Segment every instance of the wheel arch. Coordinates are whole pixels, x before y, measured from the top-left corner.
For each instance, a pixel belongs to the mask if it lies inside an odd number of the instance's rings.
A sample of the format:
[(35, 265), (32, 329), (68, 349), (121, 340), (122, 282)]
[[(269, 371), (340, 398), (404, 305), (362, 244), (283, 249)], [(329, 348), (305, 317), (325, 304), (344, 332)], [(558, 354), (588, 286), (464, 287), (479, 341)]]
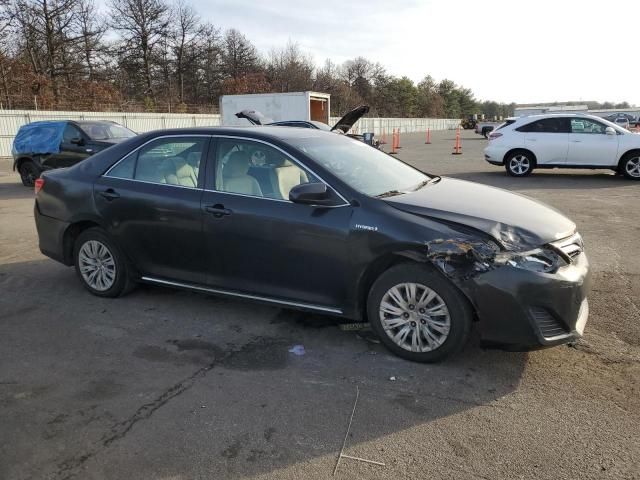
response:
[(408, 264), (421, 265), (425, 268), (445, 278), (453, 287), (457, 289), (468, 302), (473, 312), (475, 318), (477, 319), (476, 307), (474, 302), (470, 295), (455, 281), (446, 275), (438, 268), (432, 262), (424, 252), (417, 249), (407, 249), (389, 252), (381, 255), (369, 264), (360, 278), (357, 289), (357, 300), (356, 310), (358, 318), (363, 319), (365, 322), (367, 318), (367, 301), (369, 293), (373, 284), (382, 273), (395, 266), (404, 263)]
[(630, 149), (626, 151), (620, 156), (617, 167), (620, 169), (622, 168), (622, 163), (627, 159), (629, 155), (633, 154), (637, 154), (640, 155), (640, 148), (630, 148)]
[(80, 234), (90, 228), (98, 227), (103, 228), (100, 224), (93, 220), (79, 220), (69, 225), (63, 235), (63, 255), (64, 263), (69, 266), (74, 265), (73, 250), (75, 241)]
[(20, 156), (14, 160), (13, 167), (13, 171), (19, 171), (21, 165), (28, 161), (30, 161), (37, 165), (37, 163), (32, 157), (26, 156)]
[(530, 154), (533, 158), (533, 164), (534, 162), (533, 168), (537, 167), (537, 158), (534, 152), (529, 149), (521, 147), (516, 147), (507, 151), (504, 155), (502, 161), (503, 165), (506, 165), (507, 158), (511, 155), (517, 152), (524, 152)]

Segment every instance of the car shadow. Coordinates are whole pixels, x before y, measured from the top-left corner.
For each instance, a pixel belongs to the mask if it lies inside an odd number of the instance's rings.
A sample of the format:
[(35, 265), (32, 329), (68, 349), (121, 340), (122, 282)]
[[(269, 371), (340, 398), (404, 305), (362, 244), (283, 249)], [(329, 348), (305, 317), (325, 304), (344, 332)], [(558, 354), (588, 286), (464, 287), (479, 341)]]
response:
[(32, 187), (27, 187), (23, 186), (21, 182), (19, 177), (15, 176), (15, 183), (9, 181), (14, 179), (12, 175), (8, 180), (3, 180), (0, 184), (0, 199), (23, 199), (34, 198), (34, 191)]
[[(194, 465), (221, 473), (226, 479), (266, 473), (325, 456), (334, 460), (339, 450), (358, 387), (360, 397), (348, 444), (355, 449), (373, 444), (384, 445), (388, 436), (494, 402), (517, 389), (528, 359), (527, 354), (480, 349), (477, 331), (461, 354), (440, 364), (417, 364), (392, 356), (368, 330), (344, 331), (334, 318), (224, 298), (152, 286), (141, 286), (128, 295), (117, 299), (96, 298), (85, 291), (72, 270), (47, 259), (0, 266), (0, 321), (6, 333), (0, 337), (0, 403), (6, 420), (3, 434), (14, 439), (3, 462), (10, 473), (60, 477), (86, 471), (93, 477), (113, 477), (114, 471), (135, 471), (144, 478), (170, 474), (196, 476)], [(175, 444), (191, 445), (177, 453)]]

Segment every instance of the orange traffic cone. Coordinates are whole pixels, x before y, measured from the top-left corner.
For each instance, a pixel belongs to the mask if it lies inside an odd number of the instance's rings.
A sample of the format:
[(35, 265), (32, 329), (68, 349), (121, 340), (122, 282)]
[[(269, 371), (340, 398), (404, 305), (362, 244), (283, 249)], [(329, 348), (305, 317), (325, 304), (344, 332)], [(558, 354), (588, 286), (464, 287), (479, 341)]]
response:
[(396, 151), (397, 145), (397, 135), (395, 127), (393, 130), (392, 139), (392, 144), (391, 151), (388, 153), (393, 154), (397, 154), (397, 149)]
[(396, 149), (398, 149), (403, 148), (400, 145), (400, 127), (398, 127), (396, 136), (397, 138), (396, 145)]
[(428, 128), (427, 127), (426, 138), (425, 144), (431, 144), (430, 135), (430, 129)]
[(458, 155), (462, 154), (461, 140), (460, 135), (460, 128), (458, 127), (456, 134), (456, 138), (455, 142), (454, 151), (451, 153), (454, 155)]
[(383, 128), (380, 142), (380, 144), (387, 144), (386, 130), (384, 129)]

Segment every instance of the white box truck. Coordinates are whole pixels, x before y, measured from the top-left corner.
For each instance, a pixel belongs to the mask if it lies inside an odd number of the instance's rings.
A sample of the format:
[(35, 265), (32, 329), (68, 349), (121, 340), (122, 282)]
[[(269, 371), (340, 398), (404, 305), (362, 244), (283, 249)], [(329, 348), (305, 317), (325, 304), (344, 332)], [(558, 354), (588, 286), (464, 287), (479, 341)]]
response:
[(225, 95), (220, 97), (220, 110), (222, 125), (226, 126), (241, 125), (245, 126), (250, 124), (249, 120), (237, 118), (235, 114), (243, 110), (255, 110), (272, 119), (276, 122), (290, 120), (318, 121), (328, 124), (330, 113), (330, 94), (307, 91), (303, 92), (273, 93), (263, 94)]

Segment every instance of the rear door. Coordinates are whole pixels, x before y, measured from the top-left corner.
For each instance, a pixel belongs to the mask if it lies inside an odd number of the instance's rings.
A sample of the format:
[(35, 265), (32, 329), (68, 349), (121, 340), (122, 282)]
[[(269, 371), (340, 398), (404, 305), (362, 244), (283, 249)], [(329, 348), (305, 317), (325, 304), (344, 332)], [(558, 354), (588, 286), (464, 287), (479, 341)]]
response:
[(157, 138), (148, 142), (121, 160), (94, 183), (94, 196), (97, 209), (106, 222), (106, 226), (141, 275), (155, 279), (180, 281), (187, 283), (204, 283), (205, 262), (202, 223), (201, 199), (203, 191), (204, 174), (200, 164), (206, 155), (210, 139), (208, 135), (174, 135)]
[(535, 154), (538, 165), (564, 165), (566, 161), (567, 157), (569, 138), (569, 128), (568, 119), (564, 117), (551, 117), (549, 118), (539, 119), (518, 128), (517, 131), (525, 133), (525, 146)]
[[(334, 191), (334, 207), (318, 207), (293, 203), (288, 198), (289, 190), (298, 183), (322, 181), (295, 160), (277, 147), (258, 140), (238, 137), (218, 137), (212, 160), (208, 162), (207, 183), (203, 198), (205, 240), (210, 264), (208, 282), (212, 287), (289, 302), (309, 304), (330, 310), (344, 304), (347, 280), (338, 272), (344, 272), (349, 261), (347, 252), (349, 228), (352, 207)], [(251, 158), (263, 157), (264, 163), (255, 166)], [(223, 271), (216, 269), (221, 258), (223, 263)]]
[(619, 134), (611, 135), (606, 133), (606, 124), (590, 119), (577, 117), (570, 119), (571, 132), (569, 135), (569, 146), (567, 164), (577, 166), (581, 165), (592, 166), (615, 166), (617, 163), (617, 158), (619, 139)]

